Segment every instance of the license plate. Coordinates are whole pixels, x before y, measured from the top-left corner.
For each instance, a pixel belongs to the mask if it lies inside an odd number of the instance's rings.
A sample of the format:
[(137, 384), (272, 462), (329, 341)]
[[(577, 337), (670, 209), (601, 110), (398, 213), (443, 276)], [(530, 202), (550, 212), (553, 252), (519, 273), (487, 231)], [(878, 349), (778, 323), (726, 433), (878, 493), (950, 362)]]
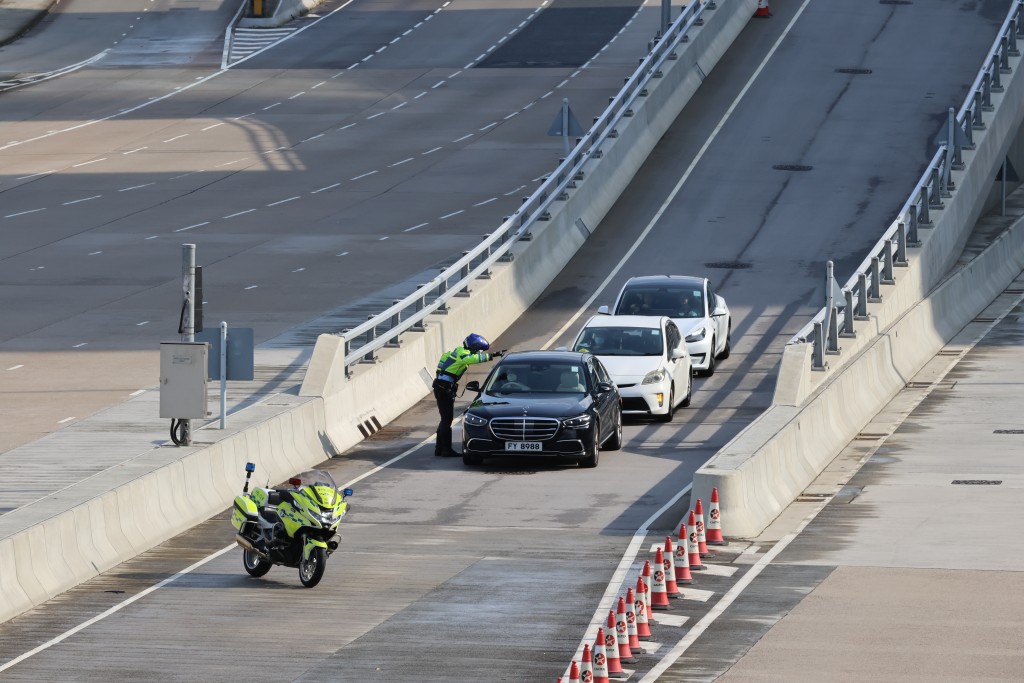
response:
[(542, 449), (542, 442), (505, 442), (505, 451), (528, 452), (540, 452)]

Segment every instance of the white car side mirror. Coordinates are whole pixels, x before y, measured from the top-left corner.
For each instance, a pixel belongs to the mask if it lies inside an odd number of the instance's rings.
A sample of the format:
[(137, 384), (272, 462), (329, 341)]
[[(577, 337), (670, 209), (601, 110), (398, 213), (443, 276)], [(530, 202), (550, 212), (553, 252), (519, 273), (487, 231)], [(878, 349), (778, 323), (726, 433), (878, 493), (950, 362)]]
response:
[(609, 315), (609, 308), (607, 305), (603, 305), (598, 308), (598, 314), (607, 315)]
[(726, 315), (726, 309), (723, 307), (718, 307), (712, 312), (712, 317), (720, 317)]
[(673, 360), (678, 360), (685, 357), (686, 353), (685, 349), (678, 348), (671, 351), (670, 358)]

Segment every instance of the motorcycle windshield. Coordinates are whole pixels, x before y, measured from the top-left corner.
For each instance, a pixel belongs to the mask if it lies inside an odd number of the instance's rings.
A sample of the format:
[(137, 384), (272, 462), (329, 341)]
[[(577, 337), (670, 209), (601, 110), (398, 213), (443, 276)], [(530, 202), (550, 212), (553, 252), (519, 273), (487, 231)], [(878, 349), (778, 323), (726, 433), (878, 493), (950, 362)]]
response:
[(300, 487), (308, 490), (312, 495), (311, 501), (322, 507), (327, 508), (334, 508), (340, 501), (340, 493), (337, 486), (330, 473), (322, 470), (310, 470), (297, 475), (301, 481)]
[(337, 490), (337, 486), (330, 473), (322, 470), (310, 470), (297, 475), (301, 482), (300, 486), (322, 486), (331, 488)]

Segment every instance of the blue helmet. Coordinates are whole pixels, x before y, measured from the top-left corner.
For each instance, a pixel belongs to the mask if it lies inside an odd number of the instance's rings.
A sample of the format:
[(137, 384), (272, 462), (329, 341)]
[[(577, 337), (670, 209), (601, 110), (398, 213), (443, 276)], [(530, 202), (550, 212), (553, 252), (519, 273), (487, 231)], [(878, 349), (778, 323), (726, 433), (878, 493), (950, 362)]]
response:
[(472, 332), (463, 342), (463, 347), (474, 353), (488, 350), (490, 346), (489, 342), (482, 336)]

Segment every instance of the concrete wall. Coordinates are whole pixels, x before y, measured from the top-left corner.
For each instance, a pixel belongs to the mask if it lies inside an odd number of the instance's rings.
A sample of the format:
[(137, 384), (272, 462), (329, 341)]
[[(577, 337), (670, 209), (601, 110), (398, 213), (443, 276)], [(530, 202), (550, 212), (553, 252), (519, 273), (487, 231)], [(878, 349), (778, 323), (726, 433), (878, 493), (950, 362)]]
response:
[(1020, 56), (1009, 59), (1013, 73), (1004, 77), (1005, 92), (993, 94), (995, 112), (985, 114), (986, 130), (973, 132), (977, 149), (964, 151), (965, 170), (951, 174), (956, 188), (941, 211), (932, 211), (933, 228), (920, 230), (921, 247), (908, 249), (908, 266), (895, 269), (895, 284), (881, 286), (882, 302), (869, 305), (869, 320), (855, 324), (856, 337), (840, 339), (841, 355), (825, 356), (829, 366), (824, 372), (810, 369), (810, 344), (792, 345), (785, 350), (772, 406), (695, 473), (693, 496), (708, 499), (712, 487), (719, 487), (725, 534), (748, 537), (759, 534), (798, 495), (927, 361), (1019, 274), (1024, 265), (1019, 225), (1000, 239), (962, 271), (949, 275), (982, 211), (990, 205), (993, 178), (1009, 149), (1017, 150), (1024, 109), (1024, 77)]
[[(280, 26), (304, 15), (323, 4), (324, 0), (264, 0), (265, 6), (274, 7), (271, 16), (261, 17), (255, 17), (245, 16), (239, 21), (238, 26), (244, 28), (271, 28)], [(247, 12), (251, 10), (251, 0), (246, 0)]]

